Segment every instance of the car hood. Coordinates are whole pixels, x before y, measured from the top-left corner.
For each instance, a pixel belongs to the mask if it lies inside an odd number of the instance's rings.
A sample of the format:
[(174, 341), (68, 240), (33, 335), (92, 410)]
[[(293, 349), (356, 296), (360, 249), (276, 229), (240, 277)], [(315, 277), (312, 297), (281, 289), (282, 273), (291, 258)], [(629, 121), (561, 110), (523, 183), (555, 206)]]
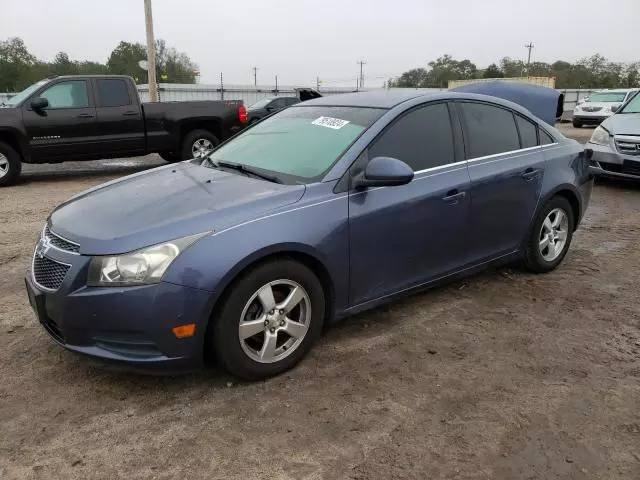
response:
[(98, 186), (74, 197), (54, 210), (50, 217), (51, 230), (57, 234), (80, 245), (80, 253), (88, 255), (102, 255), (123, 253), (184, 236), (210, 231), (219, 231), (242, 222), (255, 218), (275, 209), (297, 202), (303, 195), (306, 187), (299, 185), (282, 185), (226, 171), (203, 167), (193, 162), (174, 164), (136, 174)]
[(581, 108), (586, 107), (595, 107), (606, 108), (614, 106), (619, 106), (623, 103), (621, 102), (584, 102), (576, 106)]
[(622, 113), (620, 114), (614, 114), (603, 122), (601, 126), (606, 129), (612, 134), (619, 135), (640, 135), (640, 113), (630, 113), (628, 114)]

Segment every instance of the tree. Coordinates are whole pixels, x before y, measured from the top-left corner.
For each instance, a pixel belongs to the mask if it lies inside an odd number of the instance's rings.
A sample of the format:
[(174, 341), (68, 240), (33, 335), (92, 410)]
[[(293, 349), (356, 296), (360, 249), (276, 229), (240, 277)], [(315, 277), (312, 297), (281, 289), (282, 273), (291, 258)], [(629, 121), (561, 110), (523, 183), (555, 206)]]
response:
[(22, 39), (18, 38), (9, 38), (8, 40), (0, 42), (0, 91), (9, 92), (16, 92), (21, 90), (31, 83), (33, 79), (32, 67), (36, 64), (37, 60), (28, 50)]
[(139, 43), (132, 43), (121, 41), (115, 49), (111, 53), (108, 59), (107, 64), (108, 71), (112, 74), (127, 75), (131, 76), (138, 82), (146, 82), (147, 78), (147, 73), (137, 64), (142, 60), (147, 60), (147, 52), (145, 47)]
[(484, 71), (482, 77), (485, 78), (502, 78), (504, 75), (502, 71), (495, 63), (491, 63)]
[(70, 60), (68, 55), (63, 52), (59, 52), (55, 57), (53, 62), (50, 65), (50, 69), (53, 74), (58, 76), (67, 75), (75, 75), (79, 74), (78, 63)]
[(426, 69), (422, 68), (416, 68), (403, 73), (401, 76), (394, 80), (389, 80), (389, 88), (417, 88), (423, 86), (426, 82), (428, 77), (428, 73)]
[(449, 55), (445, 55), (436, 59), (428, 64), (430, 68), (425, 86), (434, 87), (445, 87), (446, 89), (449, 80), (466, 79), (471, 79), (475, 78), (477, 70), (477, 66), (467, 59), (460, 61), (455, 60)]

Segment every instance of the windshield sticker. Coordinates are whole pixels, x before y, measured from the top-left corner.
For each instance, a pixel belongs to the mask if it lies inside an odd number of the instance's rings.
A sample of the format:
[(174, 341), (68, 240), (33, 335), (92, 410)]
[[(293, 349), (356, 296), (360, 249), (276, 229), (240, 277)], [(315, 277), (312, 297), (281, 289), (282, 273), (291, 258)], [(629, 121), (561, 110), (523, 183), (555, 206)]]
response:
[(311, 122), (314, 126), (315, 125), (326, 127), (337, 130), (341, 128), (351, 122), (344, 120), (330, 117), (326, 117), (322, 116)]

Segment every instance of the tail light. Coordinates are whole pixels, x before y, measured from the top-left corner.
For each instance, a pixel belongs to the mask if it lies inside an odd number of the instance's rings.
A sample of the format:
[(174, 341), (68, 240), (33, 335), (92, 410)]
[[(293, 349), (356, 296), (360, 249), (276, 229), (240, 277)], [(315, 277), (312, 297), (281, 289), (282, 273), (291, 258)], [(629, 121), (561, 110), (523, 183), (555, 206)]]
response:
[(246, 124), (248, 120), (246, 107), (245, 107), (243, 103), (238, 109), (238, 114), (240, 123), (245, 124)]

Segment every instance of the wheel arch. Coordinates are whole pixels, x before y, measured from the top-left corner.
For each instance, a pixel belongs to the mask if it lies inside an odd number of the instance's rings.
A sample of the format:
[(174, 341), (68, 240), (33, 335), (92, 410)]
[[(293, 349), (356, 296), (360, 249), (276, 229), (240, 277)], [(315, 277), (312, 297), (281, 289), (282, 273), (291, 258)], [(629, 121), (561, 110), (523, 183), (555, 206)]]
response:
[(335, 284), (327, 267), (320, 254), (310, 247), (302, 244), (294, 243), (284, 243), (270, 246), (251, 254), (240, 261), (222, 278), (217, 287), (219, 294), (215, 296), (211, 306), (205, 336), (203, 351), (205, 359), (210, 359), (212, 353), (210, 348), (213, 322), (217, 313), (234, 287), (236, 281), (251, 270), (264, 263), (281, 259), (291, 259), (304, 265), (316, 275), (322, 286), (325, 296), (325, 312), (324, 325), (330, 324), (334, 314)]
[(538, 212), (549, 200), (557, 196), (565, 198), (571, 204), (574, 221), (573, 231), (577, 229), (581, 219), (582, 205), (579, 192), (576, 187), (570, 184), (566, 184), (558, 186), (552, 190), (543, 198), (539, 204)]

